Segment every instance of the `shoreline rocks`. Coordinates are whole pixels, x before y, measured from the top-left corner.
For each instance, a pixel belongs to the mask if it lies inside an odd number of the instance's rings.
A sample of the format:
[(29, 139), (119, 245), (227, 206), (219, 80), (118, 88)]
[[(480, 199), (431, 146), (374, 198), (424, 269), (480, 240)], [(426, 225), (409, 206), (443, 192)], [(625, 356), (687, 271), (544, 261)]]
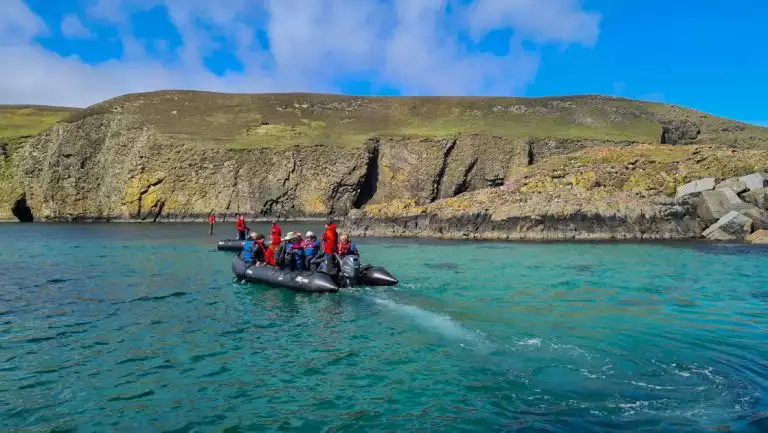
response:
[(768, 230), (758, 230), (746, 237), (746, 241), (755, 244), (768, 244)]
[(711, 190), (715, 188), (715, 183), (716, 179), (714, 177), (710, 177), (693, 181), (685, 184), (677, 188), (676, 198), (680, 198), (688, 195), (697, 194), (706, 191)]
[(741, 240), (751, 233), (752, 225), (752, 220), (745, 216), (735, 211), (730, 211), (703, 232), (703, 236), (711, 240), (729, 241), (730, 240)]
[[(734, 240), (746, 240), (751, 242), (751, 232), (756, 229), (758, 234), (768, 229), (768, 213), (766, 213), (766, 197), (768, 193), (765, 176), (761, 173), (754, 173), (749, 175), (727, 179), (717, 184), (714, 190), (706, 190), (701, 192), (697, 209), (697, 215), (701, 221), (709, 226), (703, 233), (704, 237), (711, 240), (729, 241)], [(754, 238), (763, 239), (762, 234)]]
[(743, 194), (742, 197), (746, 202), (751, 204), (762, 210), (768, 210), (768, 188), (760, 188), (749, 191)]

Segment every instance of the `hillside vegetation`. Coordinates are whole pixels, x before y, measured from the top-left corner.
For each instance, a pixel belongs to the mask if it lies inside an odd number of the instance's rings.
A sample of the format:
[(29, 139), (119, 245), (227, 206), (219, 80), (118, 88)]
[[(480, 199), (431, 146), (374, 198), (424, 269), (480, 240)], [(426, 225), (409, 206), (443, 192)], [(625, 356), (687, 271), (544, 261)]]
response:
[[(356, 213), (362, 218), (398, 218), (416, 214), (415, 226), (422, 227), (424, 215), (450, 219), (454, 231), (465, 225), (462, 215), (482, 212), (495, 222), (475, 226), (490, 233), (505, 233), (512, 227), (525, 233), (530, 215), (580, 215), (592, 208), (601, 218), (588, 224), (624, 224), (610, 215), (610, 208), (623, 209), (621, 215), (642, 215), (634, 224), (646, 227), (627, 236), (649, 233), (680, 237), (695, 235), (698, 229), (668, 197), (678, 185), (700, 176), (726, 177), (761, 169), (768, 146), (768, 130), (676, 106), (601, 96), (579, 96), (540, 98), (481, 97), (362, 97), (319, 94), (229, 94), (195, 91), (161, 91), (120, 96), (81, 110), (50, 107), (0, 107), (0, 218), (11, 218), (10, 209), (23, 196), (37, 220), (71, 220), (75, 219), (175, 221), (205, 218), (211, 212), (252, 216), (302, 217)], [(574, 222), (573, 231), (589, 230), (584, 222)], [(554, 202), (561, 210), (547, 208)]]
[(359, 97), (319, 94), (228, 94), (192, 91), (163, 91), (121, 96), (87, 108), (70, 117), (67, 122), (75, 122), (93, 115), (118, 112), (133, 116), (154, 127), (156, 132), (169, 138), (224, 148), (281, 148), (305, 145), (360, 146), (371, 137), (416, 137), (443, 138), (463, 134), (478, 134), (519, 138), (538, 137), (654, 143), (660, 140), (663, 124), (682, 133), (682, 140), (706, 140), (744, 145), (768, 145), (768, 130), (669, 105), (598, 96), (534, 98), (482, 97)]
[(54, 124), (54, 123), (63, 119), (78, 111), (80, 109), (64, 107), (36, 106), (4, 105), (0, 105), (0, 141), (10, 141), (25, 137), (36, 135)]

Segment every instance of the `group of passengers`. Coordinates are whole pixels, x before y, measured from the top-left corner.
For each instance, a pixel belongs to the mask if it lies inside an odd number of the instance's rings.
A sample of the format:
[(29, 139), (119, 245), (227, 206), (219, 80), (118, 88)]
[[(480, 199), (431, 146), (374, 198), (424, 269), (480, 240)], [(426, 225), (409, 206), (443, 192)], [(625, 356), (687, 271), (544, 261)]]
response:
[[(338, 235), (334, 220), (330, 216), (326, 222), (324, 232), (319, 240), (312, 231), (307, 231), (303, 237), (300, 232), (289, 232), (283, 237), (277, 220), (273, 220), (270, 233), (271, 241), (269, 246), (265, 245), (265, 235), (252, 231), (249, 238), (244, 243), (242, 257), (246, 264), (260, 266), (269, 265), (293, 271), (302, 271), (307, 270), (316, 271), (326, 266), (331, 266), (336, 260), (348, 255), (359, 255), (357, 248), (347, 234)], [(242, 216), (238, 216), (236, 227), (239, 233), (240, 228), (245, 226), (244, 222), (239, 222)]]

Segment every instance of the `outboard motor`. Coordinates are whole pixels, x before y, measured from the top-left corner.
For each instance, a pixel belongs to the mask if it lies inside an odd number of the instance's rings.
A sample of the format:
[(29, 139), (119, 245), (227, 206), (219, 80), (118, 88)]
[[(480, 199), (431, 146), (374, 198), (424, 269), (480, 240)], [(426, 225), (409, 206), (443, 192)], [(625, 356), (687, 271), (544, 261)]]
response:
[(347, 255), (341, 261), (341, 266), (340, 279), (345, 287), (349, 287), (354, 286), (359, 284), (361, 275), (361, 267), (359, 257), (355, 255)]

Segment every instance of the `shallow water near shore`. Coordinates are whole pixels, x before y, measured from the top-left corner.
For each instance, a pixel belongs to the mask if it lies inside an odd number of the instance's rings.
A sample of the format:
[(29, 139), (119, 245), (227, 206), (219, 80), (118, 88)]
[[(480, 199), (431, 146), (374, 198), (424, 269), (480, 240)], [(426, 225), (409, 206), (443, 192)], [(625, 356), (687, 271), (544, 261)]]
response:
[[(208, 236), (206, 224), (124, 224), (0, 224), (0, 414), (1, 431), (151, 432), (240, 431), (609, 431), (765, 431), (768, 427), (768, 249), (743, 245), (459, 242), (406, 239), (357, 239), (364, 261), (386, 266), (402, 282), (394, 288), (354, 289), (330, 295), (309, 295), (233, 281), (229, 253), (215, 251), (215, 240), (232, 236), (231, 224), (218, 224), (216, 236)], [(320, 231), (320, 223), (290, 223), (282, 228)]]

